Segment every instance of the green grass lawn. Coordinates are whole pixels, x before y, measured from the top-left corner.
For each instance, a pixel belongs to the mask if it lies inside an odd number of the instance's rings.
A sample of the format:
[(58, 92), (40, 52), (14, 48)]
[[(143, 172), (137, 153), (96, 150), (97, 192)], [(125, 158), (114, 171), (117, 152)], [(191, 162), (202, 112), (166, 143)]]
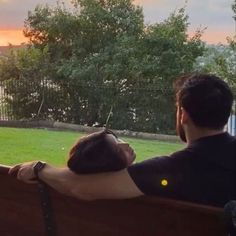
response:
[[(5, 128), (0, 128), (0, 164), (11, 165), (27, 161), (36, 160), (43, 160), (55, 165), (60, 166), (65, 165), (67, 158), (67, 154), (71, 147), (76, 141), (80, 137), (85, 134), (74, 132), (52, 131), (44, 129), (27, 129)], [(137, 162), (151, 157), (170, 154), (171, 153), (182, 148), (184, 146), (180, 144), (138, 139), (122, 138), (124, 140), (130, 143), (130, 144), (134, 149), (137, 155)]]

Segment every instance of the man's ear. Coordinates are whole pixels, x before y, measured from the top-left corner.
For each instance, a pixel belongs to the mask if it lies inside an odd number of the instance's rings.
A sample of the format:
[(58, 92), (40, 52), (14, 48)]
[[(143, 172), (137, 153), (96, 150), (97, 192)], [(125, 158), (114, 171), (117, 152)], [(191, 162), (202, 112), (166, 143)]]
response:
[(181, 108), (181, 124), (183, 125), (188, 123), (190, 118), (190, 117), (187, 111), (182, 107)]

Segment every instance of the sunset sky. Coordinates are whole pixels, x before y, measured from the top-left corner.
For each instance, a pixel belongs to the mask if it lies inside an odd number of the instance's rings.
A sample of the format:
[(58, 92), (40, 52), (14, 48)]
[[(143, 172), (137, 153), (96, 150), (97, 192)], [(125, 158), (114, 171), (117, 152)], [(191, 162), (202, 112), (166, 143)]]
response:
[[(207, 27), (207, 28), (202, 39), (207, 42), (216, 44), (219, 43), (226, 43), (226, 36), (233, 36), (235, 27), (234, 21), (232, 17), (233, 13), (231, 9), (232, 0), (188, 0), (186, 11), (189, 16), (190, 25), (189, 30), (190, 36), (198, 27)], [(58, 1), (56, 0), (0, 0), (0, 45), (17, 44), (27, 41), (22, 34), (22, 29), (29, 10), (33, 10), (37, 4), (43, 4), (47, 3), (50, 5), (54, 4)], [(171, 12), (185, 5), (185, 0), (134, 0), (135, 4), (140, 4), (143, 8), (146, 23), (152, 23), (159, 22), (168, 17)], [(64, 0), (64, 2), (71, 2), (68, 0)]]

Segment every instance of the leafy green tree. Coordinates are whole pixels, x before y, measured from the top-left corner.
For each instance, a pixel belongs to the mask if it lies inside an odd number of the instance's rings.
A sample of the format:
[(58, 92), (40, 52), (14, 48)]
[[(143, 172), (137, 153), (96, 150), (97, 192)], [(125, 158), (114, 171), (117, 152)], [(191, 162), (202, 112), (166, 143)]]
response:
[(48, 69), (49, 61), (47, 47), (42, 51), (35, 48), (31, 47), (19, 50), (11, 50), (9, 54), (0, 60), (0, 77), (2, 81), (0, 85), (4, 87), (5, 97), (5, 101), (9, 107), (9, 116), (15, 119), (61, 119), (61, 120), (65, 119), (65, 112), (68, 107), (65, 97), (61, 88), (56, 85), (48, 76)]
[[(236, 97), (236, 35), (232, 36), (234, 37), (227, 37), (227, 39), (228, 45), (226, 45), (208, 46), (207, 49), (202, 57), (198, 58), (197, 62), (195, 66), (198, 70), (204, 71), (209, 73), (213, 73), (218, 75), (226, 80), (227, 80), (232, 89)], [(234, 13), (234, 16), (236, 16), (236, 2), (235, 0), (233, 5), (232, 3), (232, 9)]]
[[(134, 5), (132, 0), (73, 0), (73, 10), (68, 10), (61, 2), (55, 7), (38, 5), (34, 11), (30, 12), (25, 22), (25, 36), (29, 38), (31, 46), (20, 56), (11, 58), (3, 63), (3, 70), (11, 72), (3, 80), (16, 80), (36, 81), (38, 85), (37, 90), (37, 102), (33, 102), (37, 108), (29, 108), (30, 112), (26, 111), (25, 117), (35, 117), (40, 113), (42, 117), (89, 125), (104, 125), (112, 106), (113, 114), (110, 123), (111, 128), (156, 132), (174, 132), (174, 113), (172, 84), (176, 77), (192, 70), (195, 59), (203, 53), (204, 45), (200, 40), (202, 32), (200, 30), (190, 39), (187, 34), (188, 26), (188, 19), (184, 7), (173, 13), (163, 22), (148, 26), (144, 25), (142, 8)], [(46, 107), (46, 99), (43, 100), (41, 82), (45, 77), (49, 82), (45, 89), (50, 88), (53, 97), (49, 100), (54, 102), (54, 107), (49, 103)], [(22, 66), (16, 67), (18, 63), (22, 64), (23, 60), (32, 61)], [(21, 91), (22, 99), (27, 99), (28, 93)], [(30, 60), (34, 53), (38, 55), (36, 60)], [(10, 68), (17, 68), (15, 76)], [(26, 75), (26, 69), (30, 74)], [(15, 92), (11, 91), (11, 97)], [(33, 101), (33, 97), (28, 100)]]
[[(133, 5), (132, 6), (131, 1), (114, 1), (77, 1), (75, 6), (81, 10), (77, 18), (80, 23), (80, 34), (75, 41), (73, 49), (73, 57), (63, 60), (63, 65), (59, 67), (58, 74), (62, 80), (68, 80), (71, 85), (69, 89), (74, 119), (74, 122), (91, 125), (97, 123), (102, 125), (105, 121), (108, 113), (114, 101), (114, 94), (116, 94), (121, 90), (119, 81), (124, 79), (124, 72), (125, 64), (117, 65), (114, 59), (114, 54), (118, 48), (122, 50), (120, 46), (121, 42), (130, 38), (140, 39), (144, 29), (142, 9)], [(77, 92), (74, 91), (77, 86)]]
[[(174, 99), (172, 85), (174, 80), (181, 74), (190, 72), (193, 68), (193, 64), (196, 58), (201, 55), (204, 49), (204, 46), (200, 39), (202, 32), (198, 30), (193, 37), (189, 39), (187, 34), (188, 24), (188, 18), (185, 13), (185, 9), (182, 8), (171, 14), (164, 22), (149, 26), (147, 29), (142, 48), (144, 49), (144, 53), (142, 53), (139, 67), (142, 68), (140, 72), (140, 82), (145, 84), (147, 84), (141, 87), (147, 87), (146, 96), (143, 97), (139, 110), (141, 123), (145, 124), (147, 130), (152, 131), (157, 131), (161, 132), (174, 130), (174, 112), (175, 110), (173, 101)], [(144, 107), (149, 109), (149, 111), (142, 110), (142, 104), (145, 104)]]

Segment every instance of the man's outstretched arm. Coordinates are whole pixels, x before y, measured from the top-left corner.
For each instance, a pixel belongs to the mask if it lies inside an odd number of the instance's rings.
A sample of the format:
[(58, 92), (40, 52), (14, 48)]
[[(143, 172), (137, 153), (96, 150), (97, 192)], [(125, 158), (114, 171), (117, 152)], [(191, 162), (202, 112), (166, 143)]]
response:
[[(143, 194), (138, 188), (133, 181), (126, 169), (120, 171), (94, 174), (78, 175), (72, 172), (67, 168), (57, 168), (47, 164), (38, 174), (39, 178), (53, 188), (62, 193), (71, 196), (81, 199), (85, 200), (106, 199), (124, 199), (137, 197), (143, 195)], [(36, 177), (35, 176), (33, 168), (35, 162), (26, 163), (14, 166), (10, 169), (9, 174), (17, 172), (17, 177), (18, 179), (27, 183), (35, 183), (31, 180)]]

